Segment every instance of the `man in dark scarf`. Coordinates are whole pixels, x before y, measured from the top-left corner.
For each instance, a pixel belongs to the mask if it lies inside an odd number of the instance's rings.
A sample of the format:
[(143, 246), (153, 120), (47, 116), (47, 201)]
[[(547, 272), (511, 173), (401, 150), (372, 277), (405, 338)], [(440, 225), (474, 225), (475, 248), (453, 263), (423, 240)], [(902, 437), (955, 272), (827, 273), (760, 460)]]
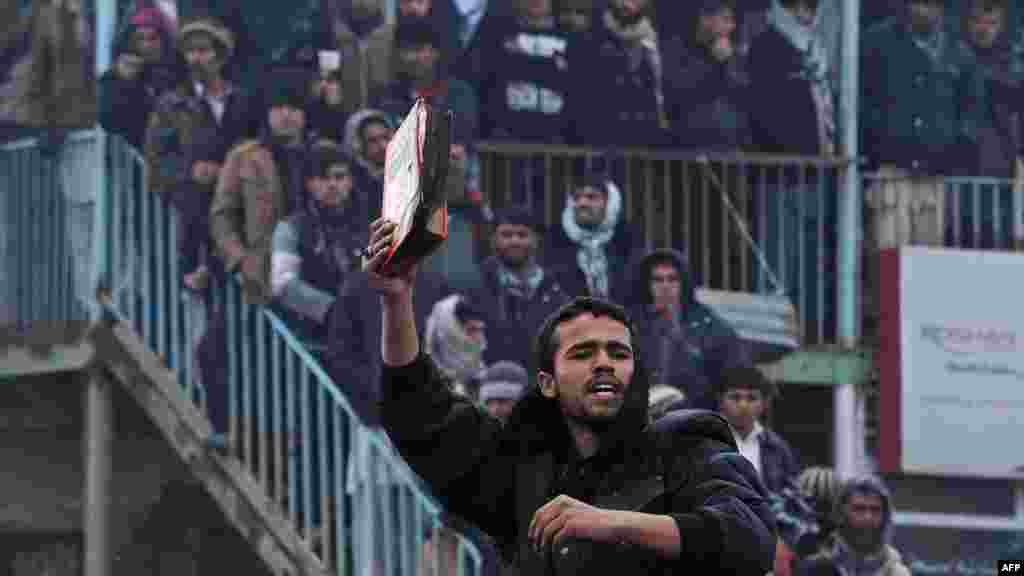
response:
[(474, 523), (498, 542), (507, 561), (514, 561), (522, 574), (627, 574), (723, 573), (761, 576), (770, 571), (775, 550), (774, 525), (763, 488), (750, 464), (737, 452), (726, 423), (712, 412), (689, 413), (649, 429), (647, 415), (648, 382), (632, 324), (622, 308), (603, 300), (578, 298), (547, 319), (537, 339), (535, 383), (504, 426), (468, 399), (453, 392), (433, 361), (419, 347), (412, 298), (414, 272), (402, 277), (384, 277), (379, 273), (397, 226), (381, 219), (372, 224), (364, 270), (382, 303), (382, 422), (398, 451), (444, 502), (448, 511)]

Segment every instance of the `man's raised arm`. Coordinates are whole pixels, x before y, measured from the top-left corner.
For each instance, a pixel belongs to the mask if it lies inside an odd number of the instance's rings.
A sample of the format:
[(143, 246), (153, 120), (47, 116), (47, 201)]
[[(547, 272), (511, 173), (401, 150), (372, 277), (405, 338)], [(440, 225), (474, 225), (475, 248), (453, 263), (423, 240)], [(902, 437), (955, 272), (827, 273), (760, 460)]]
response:
[(379, 219), (372, 223), (370, 241), (365, 255), (363, 268), (368, 277), (368, 282), (380, 295), (382, 310), (382, 327), (381, 350), (384, 366), (405, 366), (411, 364), (419, 354), (419, 345), (412, 298), (415, 270), (410, 271), (405, 277), (388, 277), (381, 275), (379, 271), (386, 258), (397, 226), (392, 222)]

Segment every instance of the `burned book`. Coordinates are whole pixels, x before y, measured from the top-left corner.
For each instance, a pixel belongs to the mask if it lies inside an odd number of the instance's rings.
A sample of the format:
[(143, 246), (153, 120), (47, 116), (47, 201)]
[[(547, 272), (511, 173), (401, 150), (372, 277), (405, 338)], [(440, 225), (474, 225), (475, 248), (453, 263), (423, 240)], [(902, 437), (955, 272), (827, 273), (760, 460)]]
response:
[(446, 181), (448, 174), (449, 154), (452, 138), (452, 112), (433, 109), (424, 99), (418, 99), (388, 145), (386, 156), (382, 217), (398, 224), (394, 242), (381, 269), (383, 275), (394, 276), (401, 275), (434, 252), (447, 239), (447, 214)]

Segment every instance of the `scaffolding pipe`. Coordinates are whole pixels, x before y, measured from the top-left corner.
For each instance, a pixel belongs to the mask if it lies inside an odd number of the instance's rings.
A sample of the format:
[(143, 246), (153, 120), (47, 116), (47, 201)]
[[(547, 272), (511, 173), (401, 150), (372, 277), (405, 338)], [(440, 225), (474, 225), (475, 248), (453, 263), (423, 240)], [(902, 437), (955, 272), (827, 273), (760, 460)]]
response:
[[(860, 271), (862, 194), (858, 162), (859, 154), (858, 128), (860, 0), (842, 0), (842, 31), (840, 105), (841, 110), (842, 146), (845, 156), (852, 159), (846, 168), (843, 190), (840, 200), (838, 256), (839, 270), (838, 295), (838, 341), (844, 352), (850, 353), (858, 348), (860, 335)], [(846, 371), (834, 388), (834, 456), (836, 472), (844, 479), (859, 471), (863, 463), (864, 443), (862, 396), (859, 389), (859, 383), (851, 381), (852, 375)]]
[(112, 545), (110, 534), (112, 448), (114, 432), (111, 383), (105, 378), (100, 370), (96, 369), (90, 374), (85, 393), (84, 445), (85, 478), (83, 515), (84, 539), (84, 576), (110, 576), (112, 572)]
[[(84, 562), (84, 576), (109, 576), (112, 572), (112, 550), (110, 518), (111, 510), (111, 479), (114, 430), (114, 417), (111, 385), (98, 368), (90, 372), (85, 392), (84, 411), (84, 450), (85, 484), (83, 492)], [(94, 258), (89, 294), (94, 294), (100, 285), (110, 286), (108, 252), (107, 217), (109, 202), (109, 192), (107, 188), (106, 139), (101, 128), (95, 126), (93, 144), (96, 199), (94, 215), (95, 219), (93, 244)], [(110, 66), (116, 20), (116, 3), (112, 0), (97, 0), (95, 14), (95, 77), (99, 79)], [(102, 311), (95, 301), (89, 303), (91, 322), (102, 322)]]

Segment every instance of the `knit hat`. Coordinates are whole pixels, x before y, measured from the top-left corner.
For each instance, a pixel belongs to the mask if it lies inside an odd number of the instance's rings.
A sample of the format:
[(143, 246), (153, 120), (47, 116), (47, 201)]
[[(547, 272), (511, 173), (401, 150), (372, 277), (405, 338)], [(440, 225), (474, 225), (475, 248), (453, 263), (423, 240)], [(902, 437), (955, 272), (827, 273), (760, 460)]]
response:
[(505, 224), (526, 226), (535, 231), (539, 231), (542, 227), (541, 223), (536, 220), (531, 212), (527, 207), (519, 205), (512, 205), (495, 210), (493, 223), (495, 227)]
[(508, 361), (500, 361), (485, 369), (477, 379), (481, 383), (479, 393), (480, 402), (485, 404), (491, 400), (518, 400), (526, 389), (528, 382), (528, 373), (520, 364)]
[(266, 96), (266, 104), (268, 108), (281, 107), (290, 107), (300, 109), (304, 109), (308, 101), (309, 83), (311, 76), (309, 72), (300, 68), (278, 68), (269, 74), (265, 92)]
[[(129, 22), (132, 27), (136, 28), (152, 28), (157, 30), (163, 34), (167, 34), (172, 28), (168, 20), (158, 8), (152, 7), (141, 9), (132, 16)], [(172, 33), (167, 35), (173, 37)]]
[(203, 33), (210, 35), (217, 43), (219, 43), (226, 53), (226, 57), (230, 57), (234, 53), (235, 47), (235, 41), (234, 34), (218, 21), (211, 18), (204, 18), (190, 22), (182, 27), (179, 34), (179, 45), (184, 49), (186, 45), (186, 40), (190, 34)]

